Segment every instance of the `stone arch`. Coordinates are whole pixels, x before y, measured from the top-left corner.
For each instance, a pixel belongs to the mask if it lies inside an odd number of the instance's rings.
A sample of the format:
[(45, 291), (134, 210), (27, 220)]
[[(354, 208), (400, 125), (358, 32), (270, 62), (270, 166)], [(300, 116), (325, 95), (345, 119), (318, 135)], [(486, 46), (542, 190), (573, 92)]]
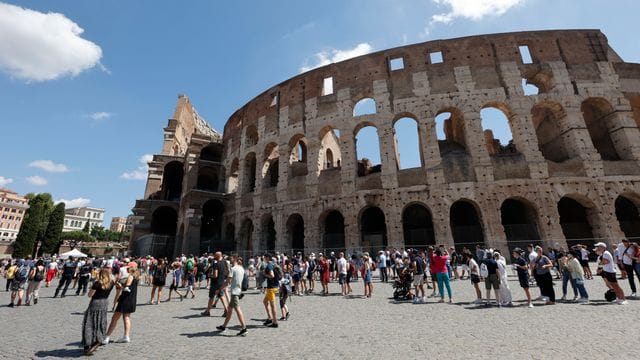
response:
[(200, 233), (200, 253), (216, 251), (222, 251), (226, 252), (232, 250), (223, 245), (227, 243), (222, 241), (222, 230), (224, 209), (224, 205), (220, 200), (212, 199), (204, 203), (202, 207), (202, 211)]
[(483, 130), (485, 145), (490, 156), (513, 154), (519, 153), (513, 138), (513, 133), (510, 120), (513, 115), (508, 106), (501, 102), (489, 102), (483, 106), (480, 112), (481, 122)]
[(615, 113), (614, 109), (606, 99), (602, 98), (588, 98), (581, 103), (581, 109), (585, 123), (593, 144), (603, 160), (613, 161), (620, 160), (622, 157), (609, 133), (615, 128), (611, 121), (611, 116)]
[(252, 153), (247, 154), (245, 158), (244, 171), (243, 175), (244, 185), (244, 189), (243, 193), (251, 193), (255, 191), (256, 183), (256, 166), (257, 166), (255, 153), (251, 152)]
[(471, 249), (477, 245), (485, 245), (484, 229), (482, 221), (481, 212), (479, 206), (474, 201), (467, 199), (461, 199), (454, 202), (450, 208), (450, 226), (455, 247), (466, 247)]
[(357, 176), (365, 176), (369, 174), (380, 172), (382, 167), (381, 162), (380, 143), (378, 131), (376, 126), (369, 122), (362, 122), (355, 127), (354, 132), (354, 150), (356, 154), (357, 164)]
[(261, 218), (261, 232), (262, 236), (261, 243), (261, 249), (271, 253), (275, 252), (276, 246), (276, 241), (277, 233), (275, 227), (275, 222), (271, 214), (267, 214)]
[(336, 210), (327, 210), (319, 217), (319, 225), (322, 232), (322, 248), (325, 249), (325, 253), (328, 249), (345, 250), (345, 229), (344, 218), (340, 211)]
[(540, 235), (538, 225), (538, 215), (534, 205), (529, 201), (523, 198), (517, 197), (512, 197), (503, 201), (500, 208), (501, 219), (501, 223), (504, 229), (505, 234), (509, 251), (509, 255), (517, 246), (523, 249), (530, 243), (540, 241)]
[(178, 200), (181, 198), (182, 190), (182, 185), (184, 174), (184, 167), (182, 162), (178, 161), (171, 161), (164, 166), (162, 181), (162, 185), (163, 199), (171, 201)]
[(640, 127), (640, 95), (635, 95), (637, 96), (633, 96), (628, 99), (632, 108), (633, 116), (637, 126)]
[(246, 217), (242, 222), (239, 234), (240, 240), (240, 244), (239, 251), (246, 251), (250, 253), (250, 254), (254, 252), (253, 240), (254, 226), (252, 220)]
[(578, 244), (586, 245), (590, 250), (595, 242), (593, 229), (599, 222), (599, 216), (596, 208), (593, 202), (584, 196), (576, 194), (567, 194), (560, 199), (557, 206), (559, 215), (559, 221), (568, 247)]
[(409, 113), (398, 115), (393, 122), (394, 138), (394, 143), (396, 154), (396, 165), (398, 170), (421, 167), (425, 164), (422, 155), (422, 145), (420, 139), (420, 128), (415, 116)]
[(177, 231), (178, 219), (177, 211), (173, 208), (166, 206), (160, 206), (152, 212), (152, 217), (150, 229), (152, 236), (151, 244), (148, 250), (148, 254), (140, 254), (143, 255), (151, 255), (158, 258), (172, 258), (174, 250)]
[(236, 250), (235, 233), (235, 224), (231, 223), (228, 223), (225, 229), (224, 242), (231, 245), (230, 246), (231, 250)]
[(353, 109), (353, 117), (368, 115), (375, 114), (377, 113), (377, 106), (376, 102), (373, 98), (369, 97), (364, 97), (356, 102)]
[(200, 167), (198, 171), (197, 184), (197, 189), (216, 192), (220, 191), (219, 190), (219, 170), (215, 168), (208, 166)]
[(615, 203), (615, 213), (621, 229), (627, 239), (634, 242), (640, 242), (640, 214), (639, 209), (640, 199), (640, 195), (631, 193), (623, 193), (616, 198)]
[(341, 156), (339, 132), (331, 126), (326, 126), (319, 132), (320, 148), (320, 159), (321, 169), (329, 169), (337, 167), (340, 167), (341, 161)]
[(269, 143), (265, 149), (264, 156), (264, 165), (262, 171), (263, 186), (266, 188), (272, 188), (277, 186), (279, 179), (279, 152), (278, 145), (274, 143)]
[(435, 237), (432, 216), (431, 212), (427, 206), (418, 202), (407, 204), (402, 212), (402, 222), (405, 248), (425, 247), (427, 245), (435, 245)]
[(384, 213), (378, 206), (369, 206), (362, 209), (359, 216), (359, 222), (361, 237), (361, 243), (364, 250), (368, 250), (371, 254), (375, 254), (380, 250), (387, 248), (387, 235), (386, 218)]
[(234, 158), (231, 164), (229, 175), (227, 179), (228, 181), (228, 187), (227, 191), (230, 193), (234, 193), (237, 191), (239, 176), (239, 162), (238, 157)]
[(300, 252), (304, 253), (305, 245), (305, 230), (304, 219), (300, 214), (296, 213), (290, 215), (286, 223), (287, 233), (287, 243), (293, 254)]
[(436, 112), (435, 120), (436, 124), (436, 131), (438, 135), (438, 143), (441, 156), (444, 156), (449, 153), (468, 153), (468, 148), (466, 142), (464, 119), (462, 111), (453, 107), (445, 107)]
[(245, 143), (247, 148), (257, 145), (258, 141), (259, 141), (259, 137), (257, 129), (255, 125), (250, 125), (246, 127), (245, 132)]
[(564, 109), (559, 103), (548, 101), (544, 101), (534, 105), (531, 110), (533, 125), (535, 129), (538, 142), (538, 147), (545, 159), (559, 163), (571, 158), (570, 152), (564, 138), (564, 135), (560, 124), (566, 116)]
[(290, 169), (289, 174), (291, 178), (299, 176), (305, 176), (308, 174), (307, 157), (308, 157), (307, 152), (308, 143), (306, 137), (302, 134), (295, 134), (290, 140), (288, 144), (290, 153), (289, 154), (289, 159)]
[(200, 153), (200, 158), (201, 160), (217, 162), (221, 162), (223, 157), (224, 145), (221, 143), (211, 143), (203, 148)]

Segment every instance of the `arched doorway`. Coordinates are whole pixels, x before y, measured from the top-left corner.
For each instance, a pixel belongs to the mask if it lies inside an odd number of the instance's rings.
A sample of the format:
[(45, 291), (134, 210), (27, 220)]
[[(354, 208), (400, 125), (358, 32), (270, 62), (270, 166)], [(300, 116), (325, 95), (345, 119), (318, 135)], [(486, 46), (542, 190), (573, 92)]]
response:
[(424, 247), (427, 245), (435, 245), (435, 238), (431, 213), (426, 207), (419, 204), (414, 204), (407, 206), (403, 211), (402, 220), (405, 248), (419, 247)]
[(222, 218), (224, 211), (224, 205), (218, 200), (208, 200), (203, 206), (202, 211), (200, 235), (200, 253), (206, 252), (223, 251), (228, 251), (233, 249), (223, 248), (225, 244), (222, 243)]
[(182, 190), (182, 183), (184, 174), (183, 165), (180, 161), (173, 161), (166, 164), (163, 172), (162, 183), (163, 199), (171, 201), (178, 200), (180, 199)]
[(269, 215), (262, 219), (262, 238), (261, 247), (268, 252), (272, 254), (275, 250), (276, 242), (276, 236), (275, 223), (272, 216)]
[(640, 216), (638, 208), (635, 202), (622, 195), (615, 200), (615, 206), (616, 216), (620, 224), (620, 228), (624, 233), (626, 238), (633, 242), (637, 242), (640, 238)]
[[(254, 229), (253, 222), (249, 219), (245, 219), (242, 223), (239, 234), (240, 238), (240, 246), (238, 249), (239, 252), (246, 252), (252, 255), (253, 253), (253, 235)], [(246, 253), (245, 256), (246, 258)]]
[(164, 206), (158, 208), (153, 212), (150, 230), (153, 237), (149, 251), (149, 255), (159, 258), (172, 258), (174, 250), (177, 227), (177, 222), (178, 218), (176, 210), (170, 207)]
[(362, 248), (369, 251), (372, 256), (380, 250), (385, 249), (387, 245), (386, 224), (384, 212), (379, 208), (374, 206), (365, 209), (362, 213), (360, 219), (360, 225), (362, 244)]
[(595, 242), (591, 223), (588, 214), (588, 210), (584, 205), (572, 198), (566, 196), (561, 198), (558, 204), (558, 212), (560, 216), (560, 224), (568, 246), (569, 248), (577, 244), (586, 245), (590, 252)]
[(201, 150), (200, 157), (201, 160), (216, 162), (221, 162), (222, 160), (223, 149), (223, 145), (219, 143), (213, 143), (208, 145)]
[(344, 250), (345, 248), (344, 216), (337, 210), (332, 210), (327, 213), (321, 224), (324, 229), (322, 246), (325, 252), (328, 251)]
[(235, 225), (232, 223), (228, 223), (226, 227), (224, 241), (227, 245), (228, 243), (229, 251), (235, 250), (236, 249), (235, 236)]
[(287, 221), (286, 225), (287, 227), (287, 233), (288, 243), (294, 254), (297, 252), (304, 252), (304, 241), (305, 237), (304, 232), (304, 220), (300, 214), (292, 214)]
[(475, 204), (467, 200), (460, 200), (453, 203), (450, 210), (450, 224), (455, 247), (466, 247), (470, 249), (475, 248), (476, 245), (484, 246), (485, 243), (483, 229), (479, 214)]
[(537, 225), (537, 214), (534, 208), (527, 202), (517, 199), (510, 198), (504, 201), (501, 206), (501, 223), (503, 225), (509, 250), (509, 254), (517, 247), (524, 249), (530, 243), (540, 240), (540, 237)]
[(199, 169), (197, 181), (197, 189), (215, 192), (219, 192), (219, 181), (218, 170), (208, 166)]

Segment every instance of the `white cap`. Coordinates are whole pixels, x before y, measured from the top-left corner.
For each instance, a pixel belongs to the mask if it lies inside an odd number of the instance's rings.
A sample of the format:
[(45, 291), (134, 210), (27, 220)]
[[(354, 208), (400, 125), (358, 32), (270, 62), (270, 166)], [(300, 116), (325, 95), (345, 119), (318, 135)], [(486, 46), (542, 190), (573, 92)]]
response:
[(599, 242), (594, 245), (595, 246), (593, 250), (595, 251), (597, 247), (602, 247), (606, 248), (608, 246), (603, 242)]

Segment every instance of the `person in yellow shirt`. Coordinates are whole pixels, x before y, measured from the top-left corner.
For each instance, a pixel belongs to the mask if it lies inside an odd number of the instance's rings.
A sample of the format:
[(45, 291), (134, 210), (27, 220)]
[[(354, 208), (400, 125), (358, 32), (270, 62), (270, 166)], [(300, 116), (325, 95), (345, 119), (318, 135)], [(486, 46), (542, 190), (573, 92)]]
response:
[(9, 291), (10, 286), (14, 279), (17, 268), (17, 264), (14, 262), (12, 263), (10, 263), (10, 264), (6, 270), (4, 276), (5, 274), (6, 284), (5, 291)]

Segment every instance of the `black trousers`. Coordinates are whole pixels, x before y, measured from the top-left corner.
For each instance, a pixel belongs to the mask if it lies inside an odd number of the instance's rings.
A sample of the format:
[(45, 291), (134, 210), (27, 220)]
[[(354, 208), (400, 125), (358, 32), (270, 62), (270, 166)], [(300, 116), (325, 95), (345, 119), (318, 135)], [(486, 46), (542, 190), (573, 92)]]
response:
[(90, 274), (86, 274), (88, 275), (79, 275), (78, 280), (78, 286), (76, 291), (76, 295), (79, 295), (82, 290), (83, 295), (87, 293), (87, 289), (90, 278)]
[(541, 295), (548, 297), (550, 302), (555, 302), (555, 292), (553, 286), (553, 280), (552, 276), (550, 272), (536, 276), (536, 280), (541, 291)]
[(387, 268), (385, 267), (383, 268), (379, 268), (381, 282), (388, 282), (388, 277)]
[(624, 267), (627, 273), (628, 280), (631, 290), (632, 293), (636, 293), (637, 291), (635, 282), (634, 277), (634, 267), (635, 266), (631, 265), (624, 264)]
[(64, 287), (62, 291), (62, 296), (65, 296), (67, 290), (73, 279), (73, 277), (71, 276), (62, 276), (55, 291), (54, 297), (57, 297), (61, 289)]

